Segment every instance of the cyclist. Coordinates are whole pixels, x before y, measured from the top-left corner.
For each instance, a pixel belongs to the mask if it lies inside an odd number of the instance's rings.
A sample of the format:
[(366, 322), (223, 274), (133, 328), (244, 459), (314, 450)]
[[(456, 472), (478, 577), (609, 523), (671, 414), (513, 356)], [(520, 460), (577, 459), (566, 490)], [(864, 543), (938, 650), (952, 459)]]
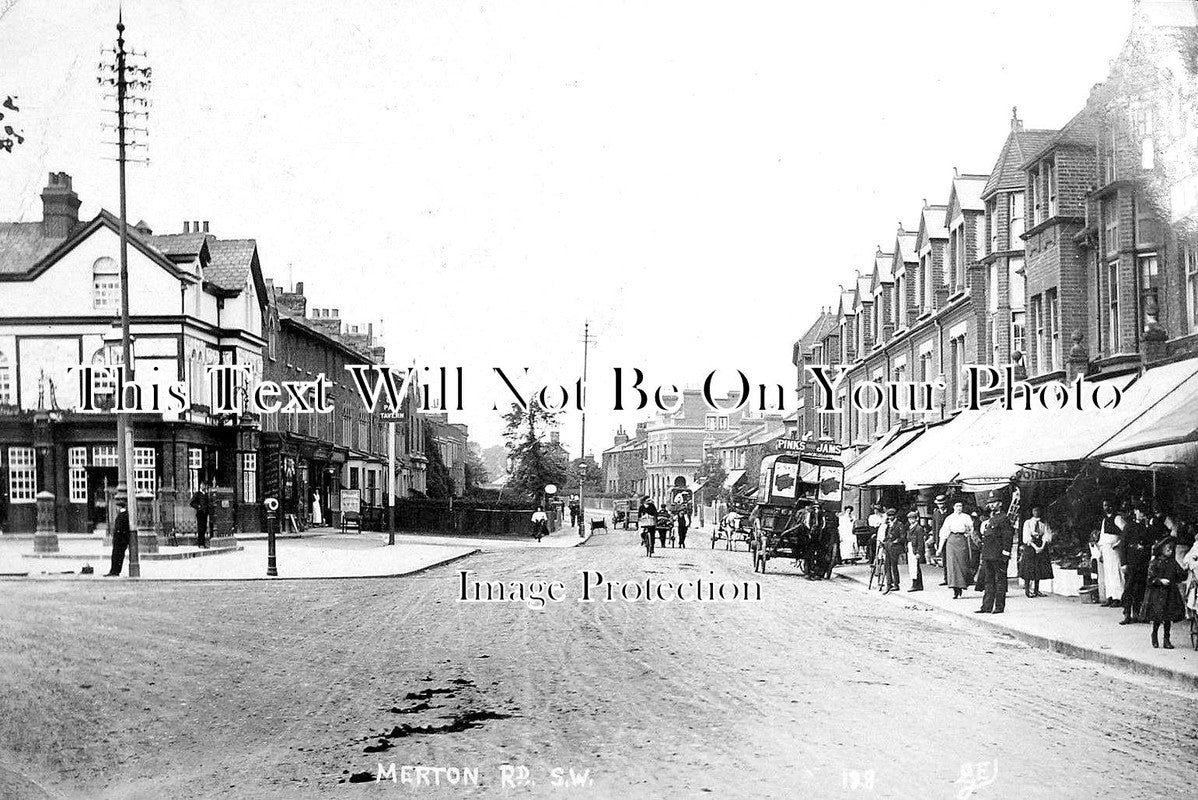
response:
[(646, 495), (642, 499), (638, 509), (639, 525), (641, 529), (642, 543), (647, 549), (650, 556), (654, 548), (654, 536), (656, 529), (658, 510), (650, 497)]

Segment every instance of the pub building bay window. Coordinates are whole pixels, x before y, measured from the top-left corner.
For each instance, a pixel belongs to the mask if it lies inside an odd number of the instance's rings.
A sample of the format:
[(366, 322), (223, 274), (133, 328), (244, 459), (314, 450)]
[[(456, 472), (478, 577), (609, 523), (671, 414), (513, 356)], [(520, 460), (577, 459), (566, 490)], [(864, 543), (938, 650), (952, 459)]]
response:
[(36, 481), (36, 458), (34, 448), (13, 446), (8, 448), (9, 502), (14, 503), (30, 503), (34, 502), (37, 490)]
[(87, 479), (86, 475), (87, 459), (87, 447), (70, 447), (68, 451), (68, 465), (69, 469), (68, 480), (69, 503), (87, 503)]
[(193, 494), (198, 491), (200, 485), (202, 466), (202, 452), (201, 448), (190, 447), (188, 450), (188, 480), (189, 492)]
[(253, 503), (257, 502), (257, 453), (242, 453), (242, 486), (243, 502), (248, 503)]
[(147, 492), (153, 495), (156, 491), (156, 452), (154, 448), (148, 448), (134, 447), (134, 481), (135, 493), (139, 494)]

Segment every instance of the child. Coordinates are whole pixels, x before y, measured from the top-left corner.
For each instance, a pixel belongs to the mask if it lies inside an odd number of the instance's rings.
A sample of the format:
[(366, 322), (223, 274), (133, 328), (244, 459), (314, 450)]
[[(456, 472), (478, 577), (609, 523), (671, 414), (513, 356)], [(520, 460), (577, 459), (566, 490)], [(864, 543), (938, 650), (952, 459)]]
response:
[(1158, 543), (1155, 549), (1153, 558), (1148, 567), (1148, 587), (1145, 599), (1146, 616), (1152, 623), (1151, 643), (1154, 648), (1162, 646), (1158, 643), (1158, 632), (1163, 622), (1164, 630), (1163, 649), (1174, 649), (1170, 640), (1171, 622), (1185, 620), (1185, 608), (1181, 593), (1180, 583), (1188, 577), (1174, 557), (1172, 539), (1167, 539)]

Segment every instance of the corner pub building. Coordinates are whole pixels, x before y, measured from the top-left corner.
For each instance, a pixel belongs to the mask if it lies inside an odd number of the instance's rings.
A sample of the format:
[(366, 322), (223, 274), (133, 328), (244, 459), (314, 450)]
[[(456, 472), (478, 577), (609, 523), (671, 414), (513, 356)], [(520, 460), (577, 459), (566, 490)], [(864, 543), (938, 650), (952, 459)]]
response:
[[(78, 378), (70, 369), (80, 364), (120, 364), (119, 220), (103, 209), (87, 222), (79, 219), (80, 200), (67, 173), (52, 173), (42, 194), (43, 212), (41, 222), (0, 222), (0, 533), (31, 532), (36, 526), (36, 494), (47, 490), (54, 495), (55, 529), (65, 532), (93, 532), (107, 529), (107, 491), (117, 483), (116, 419), (114, 413), (83, 413), (76, 410)], [(257, 425), (242, 417), (220, 417), (209, 414), (205, 365), (221, 363), (248, 364), (256, 380), (261, 377), (267, 295), (254, 240), (220, 240), (196, 223), (180, 234), (156, 235), (143, 222), (129, 228), (128, 268), (134, 377), (142, 386), (186, 382), (193, 406), (184, 413), (131, 414), (134, 443), (134, 491), (154, 493), (158, 500), (157, 515), (165, 533), (194, 534), (194, 515), (188, 507), (190, 493), (205, 479), (218, 485), (217, 532), (258, 525)]]

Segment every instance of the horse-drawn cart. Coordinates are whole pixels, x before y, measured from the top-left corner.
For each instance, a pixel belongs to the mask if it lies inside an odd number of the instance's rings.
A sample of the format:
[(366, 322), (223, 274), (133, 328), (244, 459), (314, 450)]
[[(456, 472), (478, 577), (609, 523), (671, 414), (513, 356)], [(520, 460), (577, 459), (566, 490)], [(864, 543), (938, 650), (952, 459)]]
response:
[(637, 509), (638, 511), (638, 501), (634, 499), (627, 500), (618, 500), (614, 503), (613, 518), (613, 526), (618, 525), (622, 526), (625, 530), (637, 528), (638, 524)]
[(837, 515), (841, 508), (844, 470), (839, 446), (833, 442), (778, 439), (778, 452), (763, 459), (760, 469), (759, 500), (752, 514), (752, 535), (749, 548), (754, 571), (765, 573), (769, 560), (777, 558), (790, 558), (800, 571), (812, 579), (830, 576), (837, 540)]

